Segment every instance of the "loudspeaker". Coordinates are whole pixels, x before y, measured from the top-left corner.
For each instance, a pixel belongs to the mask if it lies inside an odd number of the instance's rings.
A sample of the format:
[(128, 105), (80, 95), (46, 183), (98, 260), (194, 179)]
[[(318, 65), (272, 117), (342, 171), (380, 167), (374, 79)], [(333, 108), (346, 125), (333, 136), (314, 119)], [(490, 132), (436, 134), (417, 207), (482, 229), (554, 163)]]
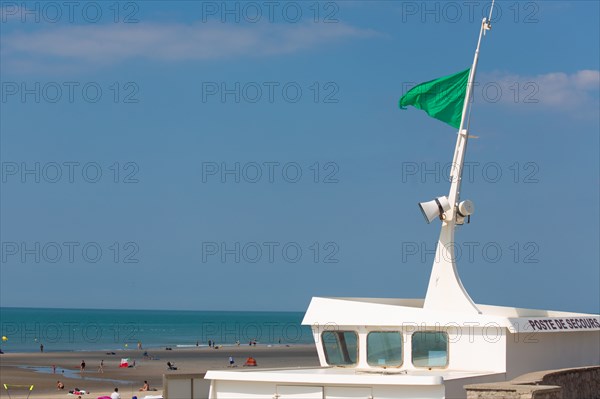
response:
[(459, 216), (465, 217), (473, 214), (475, 209), (474, 210), (474, 205), (472, 201), (468, 200), (466, 200), (459, 203), (458, 210)]
[(428, 224), (432, 222), (436, 217), (440, 217), (443, 213), (451, 208), (450, 204), (447, 197), (443, 196), (435, 199), (431, 201), (419, 203), (419, 206)]

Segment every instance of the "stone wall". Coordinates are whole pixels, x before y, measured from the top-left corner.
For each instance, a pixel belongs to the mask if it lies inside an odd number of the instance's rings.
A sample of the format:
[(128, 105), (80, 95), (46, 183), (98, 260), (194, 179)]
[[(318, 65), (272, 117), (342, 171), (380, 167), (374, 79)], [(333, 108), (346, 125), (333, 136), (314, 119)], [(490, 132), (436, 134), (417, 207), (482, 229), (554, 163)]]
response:
[(544, 384), (560, 386), (562, 389), (563, 399), (596, 399), (600, 398), (600, 366), (596, 367), (592, 367), (575, 369), (567, 369), (545, 375), (542, 382)]
[(467, 399), (584, 399), (600, 399), (600, 366), (544, 371), (526, 374), (508, 382), (476, 384), (466, 385)]

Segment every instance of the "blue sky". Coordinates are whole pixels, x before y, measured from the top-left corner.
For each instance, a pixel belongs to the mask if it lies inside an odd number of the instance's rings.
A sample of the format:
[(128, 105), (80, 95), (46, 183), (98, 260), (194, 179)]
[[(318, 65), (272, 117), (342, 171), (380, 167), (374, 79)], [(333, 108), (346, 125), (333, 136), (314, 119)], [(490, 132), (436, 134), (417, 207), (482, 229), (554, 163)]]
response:
[[(486, 2), (258, 2), (75, 2), (70, 9), (61, 2), (2, 2), (0, 46), (1, 97), (1, 261), (0, 302), (2, 306), (236, 310), (304, 310), (312, 296), (424, 297), (440, 223), (425, 224), (416, 203), (447, 194), (450, 184), (443, 179), (454, 150), (455, 130), (413, 108), (400, 112), (396, 101), (413, 84), (463, 70), (471, 64), (480, 22), (490, 3)], [(459, 228), (459, 269), (464, 285), (477, 303), (590, 312), (600, 312), (599, 201), (599, 3), (590, 1), (499, 2), (492, 32), (484, 37), (470, 131), (480, 138), (470, 141), (462, 197), (476, 203), (472, 224)]]

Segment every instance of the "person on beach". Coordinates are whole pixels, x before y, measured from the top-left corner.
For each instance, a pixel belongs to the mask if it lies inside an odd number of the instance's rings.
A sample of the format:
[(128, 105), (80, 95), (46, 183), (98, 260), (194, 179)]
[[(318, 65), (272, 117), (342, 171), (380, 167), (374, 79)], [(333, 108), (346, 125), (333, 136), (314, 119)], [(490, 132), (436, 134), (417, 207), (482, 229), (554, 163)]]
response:
[(115, 388), (113, 393), (111, 394), (110, 398), (113, 399), (121, 399), (121, 397), (118, 391), (118, 388)]
[(64, 385), (61, 381), (57, 381), (57, 388), (58, 390), (62, 390), (64, 389)]
[(141, 392), (145, 391), (149, 391), (150, 389), (149, 385), (147, 381), (144, 381), (144, 385), (138, 390)]
[(57, 373), (56, 372), (56, 365), (53, 364), (52, 366), (53, 374)]
[(86, 365), (85, 361), (83, 359), (80, 365), (80, 369), (81, 373), (84, 373)]
[(100, 373), (104, 373), (104, 367), (103, 369), (104, 363), (103, 365), (104, 361), (105, 360), (101, 360), (98, 371)]
[(229, 358), (229, 364), (230, 366), (228, 367), (234, 367), (234, 359), (231, 355)]
[(177, 370), (177, 368), (174, 363), (172, 363), (169, 361), (167, 362), (168, 370)]
[(44, 345), (42, 344), (40, 344), (40, 352), (43, 353), (44, 349)]

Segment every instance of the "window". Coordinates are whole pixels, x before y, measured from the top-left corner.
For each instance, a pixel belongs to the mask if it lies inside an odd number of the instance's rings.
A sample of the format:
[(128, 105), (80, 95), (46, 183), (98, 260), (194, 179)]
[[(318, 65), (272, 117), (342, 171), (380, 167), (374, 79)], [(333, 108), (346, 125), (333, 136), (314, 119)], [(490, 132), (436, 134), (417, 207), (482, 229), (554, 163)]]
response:
[(356, 333), (351, 331), (325, 331), (322, 335), (323, 345), (327, 363), (330, 365), (353, 365), (357, 363), (358, 343), (358, 338)]
[(391, 366), (400, 366), (403, 362), (402, 355), (402, 335), (398, 332), (370, 332), (367, 337), (367, 361), (369, 365), (382, 367)]
[(444, 367), (448, 365), (448, 335), (444, 332), (415, 332), (412, 336), (412, 361), (414, 366), (419, 367)]

